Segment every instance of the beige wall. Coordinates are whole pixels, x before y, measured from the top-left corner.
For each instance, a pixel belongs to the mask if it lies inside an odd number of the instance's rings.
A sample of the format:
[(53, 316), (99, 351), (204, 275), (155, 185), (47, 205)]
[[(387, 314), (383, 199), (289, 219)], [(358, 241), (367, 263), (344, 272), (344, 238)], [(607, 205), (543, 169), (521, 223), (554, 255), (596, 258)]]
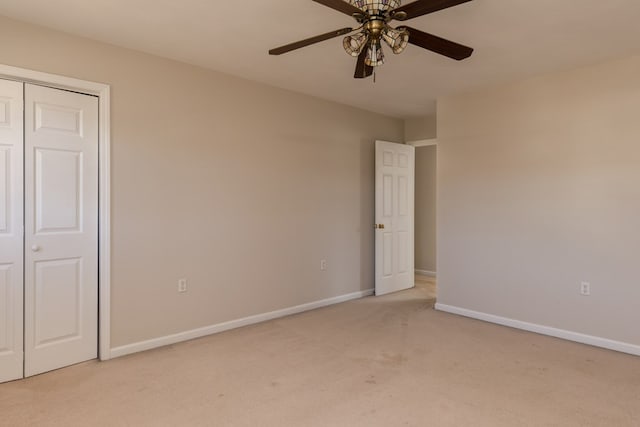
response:
[(436, 272), (436, 179), (437, 173), (436, 164), (437, 146), (416, 147), (415, 192), (415, 269), (430, 272)]
[[(0, 18), (0, 63), (104, 83), (112, 84), (112, 343), (114, 347), (335, 296), (373, 288), (373, 274), (374, 146), (375, 139), (403, 141), (403, 121), (397, 120), (167, 60)], [(185, 277), (190, 282), (187, 294), (177, 294), (177, 279)], [(328, 260), (328, 271), (320, 272), (320, 259)]]
[[(640, 56), (587, 68), (555, 74), (476, 93), (441, 99), (438, 106), (438, 171), (439, 189), (438, 212), (438, 254), (439, 302), (481, 312), (634, 344), (640, 346), (640, 282), (638, 278), (638, 255), (640, 251), (640, 83)], [(592, 297), (580, 296), (580, 281), (591, 281)]]
[(437, 125), (436, 114), (431, 115), (419, 118), (412, 118), (406, 119), (404, 123), (405, 141), (409, 142), (436, 138), (437, 134)]

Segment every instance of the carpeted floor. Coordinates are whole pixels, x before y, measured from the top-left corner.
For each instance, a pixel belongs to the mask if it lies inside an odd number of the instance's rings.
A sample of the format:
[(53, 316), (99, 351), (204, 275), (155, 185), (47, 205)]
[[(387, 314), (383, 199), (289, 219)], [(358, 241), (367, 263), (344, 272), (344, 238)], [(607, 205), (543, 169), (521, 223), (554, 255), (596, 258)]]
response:
[(437, 295), (437, 287), (435, 278), (416, 274), (415, 277), (415, 286), (421, 293), (415, 296), (420, 298), (431, 299), (435, 302)]
[(0, 385), (0, 426), (15, 426), (438, 426), (640, 426), (640, 358), (528, 333), (434, 311), (435, 283), (419, 279), (417, 288), (388, 296), (354, 301), (102, 363), (90, 362), (17, 382)]

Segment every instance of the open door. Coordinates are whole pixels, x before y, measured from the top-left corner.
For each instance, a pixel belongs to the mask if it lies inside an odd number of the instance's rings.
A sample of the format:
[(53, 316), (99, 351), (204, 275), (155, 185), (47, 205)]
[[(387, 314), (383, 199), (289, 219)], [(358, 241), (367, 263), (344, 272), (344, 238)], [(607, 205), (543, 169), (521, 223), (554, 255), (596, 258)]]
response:
[(376, 141), (376, 171), (375, 186), (376, 190), (375, 233), (375, 295), (382, 295), (414, 287), (414, 190), (415, 168), (415, 147), (407, 145)]

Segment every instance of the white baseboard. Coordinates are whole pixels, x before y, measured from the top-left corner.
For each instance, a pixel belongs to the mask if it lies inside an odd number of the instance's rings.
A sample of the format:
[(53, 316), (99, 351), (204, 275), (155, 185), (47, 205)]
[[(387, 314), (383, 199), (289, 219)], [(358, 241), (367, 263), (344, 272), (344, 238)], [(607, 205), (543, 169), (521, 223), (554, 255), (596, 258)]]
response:
[(417, 274), (430, 277), (435, 277), (437, 276), (436, 272), (431, 271), (423, 270), (416, 269), (415, 272)]
[(527, 331), (563, 339), (602, 348), (630, 354), (640, 356), (640, 346), (632, 344), (584, 334), (521, 321), (466, 309), (448, 305), (436, 303), (435, 308), (437, 310), (480, 320)]
[(118, 347), (111, 349), (111, 357), (114, 358), (173, 344), (217, 333), (274, 319), (311, 310), (360, 298), (373, 295), (375, 290), (371, 289), (365, 291), (361, 291), (300, 305), (270, 312), (251, 316), (222, 323), (191, 330)]

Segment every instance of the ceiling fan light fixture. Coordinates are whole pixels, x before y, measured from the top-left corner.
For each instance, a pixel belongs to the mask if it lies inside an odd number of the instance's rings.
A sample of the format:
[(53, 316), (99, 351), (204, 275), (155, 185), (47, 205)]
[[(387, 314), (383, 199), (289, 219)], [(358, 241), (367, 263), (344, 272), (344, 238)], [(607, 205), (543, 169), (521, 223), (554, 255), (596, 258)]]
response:
[(409, 33), (407, 29), (399, 30), (388, 27), (383, 30), (382, 37), (386, 43), (392, 50), (394, 54), (399, 54), (403, 52), (408, 45), (409, 37)]
[(363, 32), (354, 35), (350, 35), (344, 38), (343, 43), (344, 50), (351, 56), (356, 57), (361, 53), (368, 40), (368, 36)]
[(383, 40), (395, 54), (400, 54), (411, 44), (429, 51), (460, 61), (472, 55), (473, 48), (403, 25), (393, 28), (389, 23), (395, 20), (405, 21), (472, 1), (473, 0), (409, 0), (404, 7), (401, 0), (312, 0), (351, 17), (359, 24), (356, 28), (348, 27), (335, 30), (269, 50), (269, 55), (279, 55), (334, 38), (343, 37), (343, 48), (350, 56), (357, 58), (354, 78), (361, 79), (373, 76), (375, 82), (375, 67), (383, 65), (385, 59), (381, 44)]
[(369, 43), (367, 53), (365, 60), (365, 64), (372, 67), (376, 67), (384, 64), (384, 54), (380, 42), (376, 41), (377, 42)]

